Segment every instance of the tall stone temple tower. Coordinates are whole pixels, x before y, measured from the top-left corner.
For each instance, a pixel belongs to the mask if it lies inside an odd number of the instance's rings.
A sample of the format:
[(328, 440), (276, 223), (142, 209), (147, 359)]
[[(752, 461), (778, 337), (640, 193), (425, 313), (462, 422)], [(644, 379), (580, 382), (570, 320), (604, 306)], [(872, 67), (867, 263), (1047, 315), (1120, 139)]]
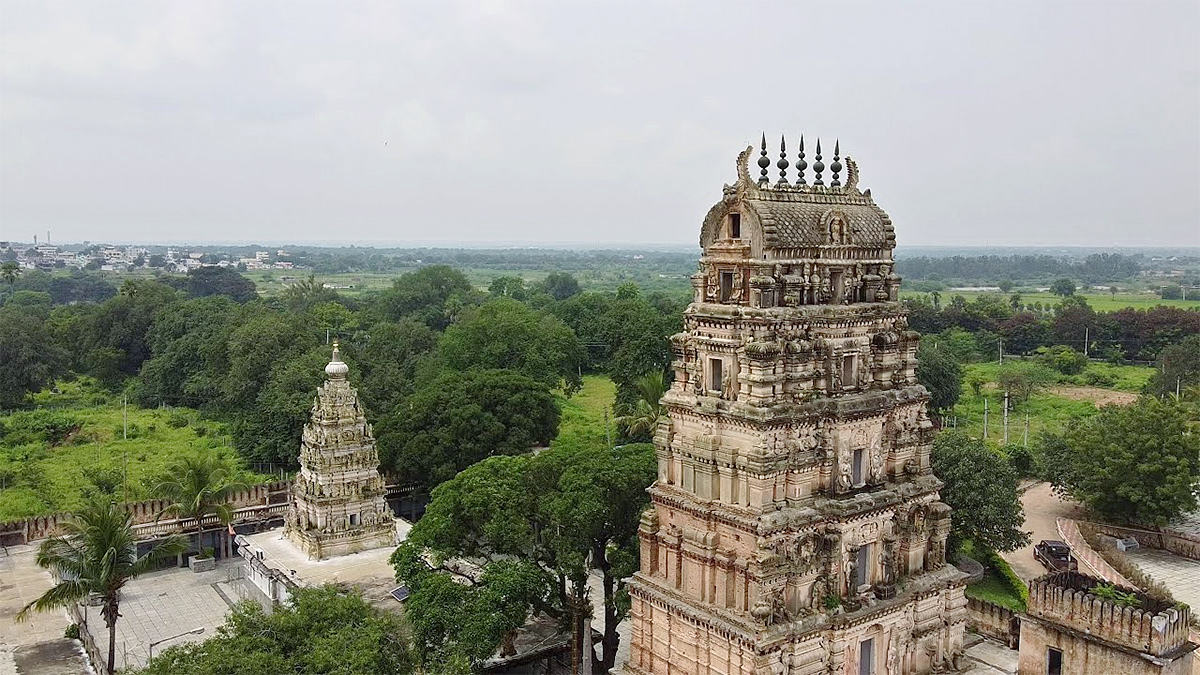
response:
[(334, 342), (331, 362), (324, 368), (329, 379), (319, 388), (310, 419), (303, 432), (300, 453), (301, 469), (292, 487), (292, 498), (285, 527), (285, 535), (311, 558), (320, 559), (396, 544), (395, 521), (385, 499), (384, 481), (378, 471), (379, 458), (370, 426), (366, 421), (355, 390), (347, 380), (348, 366), (340, 359), (338, 343)]
[(915, 376), (918, 335), (908, 328), (893, 267), (894, 229), (888, 216), (859, 185), (855, 162), (841, 158), (837, 144), (826, 175), (818, 140), (809, 175), (803, 137), (797, 150), (795, 182), (788, 182), (786, 152), (781, 146), (778, 181), (771, 182), (765, 137), (756, 181), (749, 172), (750, 147), (738, 157), (738, 178), (704, 219), (700, 239), (703, 251), (683, 332), (672, 336), (675, 381), (662, 400), (669, 416), (657, 428), (658, 476), (639, 530), (641, 567), (631, 583), (632, 627), (629, 674), (772, 674), (902, 675), (960, 670), (965, 620), (964, 574), (944, 563), (951, 509), (938, 499), (941, 483), (932, 473), (930, 458), (934, 430), (925, 410), (929, 396)]

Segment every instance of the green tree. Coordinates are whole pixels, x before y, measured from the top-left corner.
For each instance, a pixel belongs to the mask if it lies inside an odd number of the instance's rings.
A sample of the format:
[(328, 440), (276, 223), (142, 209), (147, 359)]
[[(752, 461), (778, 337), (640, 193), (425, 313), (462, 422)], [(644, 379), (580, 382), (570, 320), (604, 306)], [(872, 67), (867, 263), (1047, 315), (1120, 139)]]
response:
[(233, 521), (233, 510), (229, 502), (237, 492), (247, 489), (246, 484), (237, 479), (237, 469), (229, 462), (210, 449), (199, 449), (189, 455), (184, 455), (168, 466), (163, 479), (154, 490), (155, 494), (169, 503), (156, 514), (156, 519), (167, 517), (190, 521), (196, 533), (196, 550), (201, 553), (204, 549), (203, 538), (204, 533), (203, 518), (213, 515), (222, 526), (218, 530), (226, 534), (226, 526)]
[(447, 329), (440, 340), (438, 353), (443, 363), (450, 368), (462, 371), (496, 369), (506, 369), (519, 372), (551, 388), (562, 386), (569, 394), (582, 386), (579, 372), (585, 357), (583, 348), (573, 331), (555, 316), (542, 314), (515, 300), (508, 298), (498, 298), (468, 311), (462, 319)]
[(444, 329), (451, 322), (454, 299), (460, 304), (472, 294), (472, 288), (466, 277), (459, 271), (444, 265), (433, 265), (403, 275), (394, 282), (391, 288), (379, 295), (374, 306), (378, 319), (398, 320), (404, 317), (412, 317), (438, 330)]
[(160, 543), (143, 556), (137, 557), (137, 539), (133, 531), (131, 514), (117, 504), (93, 502), (72, 517), (63, 526), (66, 534), (53, 536), (43, 541), (38, 550), (36, 561), (39, 566), (52, 570), (59, 581), (18, 613), (17, 620), (26, 619), (31, 611), (45, 611), (84, 602), (94, 595), (100, 599), (101, 614), (109, 631), (108, 657), (106, 669), (110, 675), (115, 672), (116, 628), (122, 589), (128, 581), (155, 569), (162, 560), (181, 551), (184, 545), (181, 538), (173, 536)]
[(526, 286), (523, 278), (519, 276), (501, 276), (493, 280), (488, 289), (489, 294), (493, 297), (505, 297), (520, 301), (526, 300), (529, 294), (529, 290)]
[(265, 381), (251, 403), (233, 411), (234, 423), (232, 427), (233, 442), (239, 453), (246, 461), (269, 464), (268, 471), (277, 468), (295, 469), (298, 465), (299, 443), (304, 424), (308, 421), (316, 390), (323, 382), (324, 368), (331, 357), (327, 347), (317, 346), (295, 356), (288, 356), (270, 366)]
[(979, 547), (997, 551), (1011, 551), (1029, 543), (1029, 534), (1020, 530), (1025, 520), (1019, 498), (1017, 473), (1004, 458), (981, 441), (956, 430), (940, 432), (935, 440), (932, 458), (934, 472), (945, 483), (940, 493), (941, 499), (953, 508), (952, 533), (958, 543), (969, 540)]
[(1064, 297), (1075, 295), (1076, 285), (1074, 281), (1068, 278), (1060, 278), (1051, 283), (1049, 291), (1053, 294)]
[(1002, 389), (1008, 391), (1015, 405), (1026, 401), (1036, 392), (1056, 379), (1054, 373), (1043, 365), (1031, 362), (1013, 362), (1009, 361), (1001, 367), (996, 378)]
[(373, 606), (356, 591), (347, 591), (332, 585), (294, 589), (289, 602), (268, 613), (252, 601), (244, 601), (233, 608), (215, 636), (204, 641), (171, 647), (156, 656), (137, 675), (240, 675), (244, 673), (304, 673), (310, 675), (374, 675), (383, 673), (405, 675), (413, 672), (413, 662), (407, 634), (398, 615)]
[(542, 384), (513, 371), (491, 370), (466, 373), (448, 372), (431, 381), (399, 405), (376, 426), (381, 462), (394, 471), (406, 482), (414, 482), (430, 488), (450, 479), (469, 466), (489, 456), (527, 453), (537, 445), (547, 445), (557, 433), (560, 413), (554, 398)]
[(0, 307), (0, 409), (14, 408), (24, 404), (28, 395), (40, 390), (64, 371), (66, 363), (66, 353), (55, 344), (46, 323), (36, 310), (15, 306), (10, 303)]
[(1189, 408), (1183, 403), (1143, 396), (1136, 403), (1126, 406), (1107, 406), (1094, 416), (1078, 421), (1065, 432), (1061, 442), (1045, 443), (1045, 466), (1053, 468), (1050, 478), (1057, 489), (1084, 504), (1100, 517), (1120, 522), (1161, 526), (1197, 506), (1196, 490), (1200, 485), (1200, 437), (1189, 428)]
[(661, 400), (669, 387), (663, 371), (654, 371), (639, 378), (637, 382), (638, 398), (632, 407), (614, 420), (622, 429), (627, 438), (645, 442), (651, 439), (660, 420), (665, 417), (666, 412)]
[(0, 278), (10, 285), (10, 294), (14, 292), (14, 287), (17, 280), (20, 275), (21, 270), (18, 264), (12, 261), (8, 261), (0, 265)]
[(1039, 361), (1046, 366), (1066, 375), (1076, 375), (1083, 372), (1088, 364), (1088, 358), (1070, 347), (1063, 345), (1055, 345), (1051, 347), (1041, 347), (1036, 350)]
[(1200, 335), (1191, 335), (1178, 344), (1167, 347), (1161, 351), (1157, 360), (1155, 372), (1147, 386), (1147, 391), (1158, 396), (1165, 396), (1200, 385)]
[(299, 311), (306, 310), (318, 304), (338, 301), (340, 297), (335, 290), (326, 288), (323, 282), (317, 280), (313, 273), (307, 277), (296, 281), (287, 286), (282, 294), (282, 298), (289, 308)]
[(549, 273), (542, 281), (537, 284), (536, 289), (546, 292), (556, 300), (561, 301), (580, 293), (581, 289), (578, 281), (571, 275), (564, 272), (557, 271)]
[(936, 347), (927, 338), (921, 341), (918, 356), (917, 376), (919, 382), (931, 393), (930, 407), (940, 416), (953, 407), (961, 396), (964, 374), (962, 366), (947, 350)]
[[(645, 489), (654, 479), (657, 465), (653, 445), (639, 444), (610, 448), (602, 440), (569, 447), (558, 446), (535, 456), (493, 457), (472, 466), (437, 488), (425, 514), (392, 558), (399, 580), (419, 585), (416, 594), (433, 594), (408, 608), (415, 632), (421, 635), (417, 649), (428, 654), (447, 654), (463, 643), (473, 645), (472, 659), (489, 656), (500, 646), (499, 629), (488, 634), (485, 643), (475, 629), (458, 608), (468, 602), (470, 593), (449, 587), (451, 571), (425, 569), (419, 559), (428, 552), (436, 564), (457, 556), (484, 559), (485, 577), (499, 561), (520, 560), (536, 566), (554, 588), (548, 595), (532, 592), (538, 585), (529, 580), (516, 586), (524, 591), (510, 595), (511, 627), (527, 613), (539, 612), (555, 618), (569, 618), (574, 631), (581, 630), (586, 617), (588, 570), (599, 571), (604, 598), (605, 628), (600, 657), (593, 656), (598, 671), (612, 667), (618, 643), (616, 627), (628, 612), (629, 600), (624, 581), (636, 570), (638, 522), (648, 500)], [(443, 577), (437, 586), (425, 587), (431, 574)]]
[(213, 267), (200, 267), (190, 271), (187, 277), (186, 291), (193, 297), (204, 297), (214, 295), (225, 295), (239, 302), (246, 302), (256, 299), (258, 296), (255, 284), (232, 268), (211, 266)]
[(396, 322), (382, 322), (370, 327), (361, 349), (354, 343), (347, 343), (347, 351), (353, 353), (361, 365), (362, 372), (359, 391), (367, 411), (379, 419), (389, 415), (403, 399), (415, 391), (418, 375), (437, 345), (438, 334), (423, 323), (410, 317)]

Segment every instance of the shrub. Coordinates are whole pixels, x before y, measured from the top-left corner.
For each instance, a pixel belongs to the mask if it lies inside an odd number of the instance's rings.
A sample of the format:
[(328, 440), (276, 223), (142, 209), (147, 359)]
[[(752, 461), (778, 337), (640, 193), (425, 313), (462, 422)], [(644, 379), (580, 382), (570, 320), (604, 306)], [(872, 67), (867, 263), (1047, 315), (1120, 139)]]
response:
[(1093, 371), (1089, 371), (1083, 374), (1084, 383), (1088, 385), (1107, 388), (1115, 386), (1116, 382), (1116, 378), (1110, 374)]
[(1056, 345), (1051, 347), (1039, 347), (1035, 352), (1042, 364), (1065, 375), (1076, 375), (1082, 373), (1088, 364), (1088, 358), (1072, 348), (1064, 345)]
[(190, 421), (186, 415), (178, 411), (174, 411), (168, 416), (167, 424), (172, 428), (180, 428), (188, 426)]
[(1031, 477), (1036, 475), (1037, 471), (1037, 464), (1035, 456), (1031, 449), (1022, 445), (1012, 444), (1002, 447), (1002, 452), (1020, 477)]

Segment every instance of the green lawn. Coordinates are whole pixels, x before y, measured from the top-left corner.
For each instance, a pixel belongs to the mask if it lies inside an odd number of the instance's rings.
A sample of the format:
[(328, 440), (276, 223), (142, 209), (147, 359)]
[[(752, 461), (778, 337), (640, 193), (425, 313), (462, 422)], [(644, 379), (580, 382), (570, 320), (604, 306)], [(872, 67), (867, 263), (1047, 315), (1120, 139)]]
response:
[(570, 443), (598, 438), (606, 438), (605, 415), (607, 411), (612, 436), (616, 438), (616, 428), (612, 418), (611, 408), (616, 391), (616, 384), (605, 375), (584, 375), (582, 389), (568, 398), (559, 397), (562, 412), (559, 433), (554, 443)]
[[(128, 407), (128, 438), (123, 438), (124, 432), (121, 397), (105, 395), (78, 381), (59, 384), (59, 395), (46, 390), (36, 395), (36, 409), (0, 415), (0, 522), (78, 508), (89, 495), (101, 493), (132, 501), (150, 498), (167, 465), (176, 458), (197, 448), (211, 448), (230, 457), (237, 457), (226, 441), (224, 425), (203, 419), (193, 410), (179, 408), (168, 410)], [(247, 473), (243, 478), (248, 482), (260, 482), (271, 478)], [(38, 430), (48, 424), (60, 430), (48, 436)]]
[(989, 551), (977, 551), (970, 540), (962, 543), (962, 553), (985, 566), (985, 576), (978, 581), (968, 584), (965, 591), (967, 596), (999, 605), (1023, 613), (1026, 609), (1026, 599), (1014, 585), (1019, 583), (1019, 580), (1005, 561), (999, 556)]
[[(1128, 307), (1143, 309), (1161, 305), (1194, 309), (1200, 309), (1200, 298), (1184, 300), (1163, 300), (1153, 293), (1118, 293), (1114, 295), (1107, 292), (1086, 292), (1076, 294), (1086, 299), (1092, 308), (1098, 311), (1111, 311)], [(1044, 306), (1056, 306), (1062, 301), (1062, 297), (1046, 292), (1024, 292), (1017, 290), (1006, 293), (998, 291), (985, 292), (981, 291), (958, 291), (946, 290), (940, 292), (942, 304), (946, 304), (954, 295), (961, 295), (969, 301), (983, 295), (996, 295), (1007, 298), (1014, 292), (1020, 293), (1022, 304), (1030, 305), (1039, 302)], [(929, 292), (901, 291), (901, 298), (911, 297), (930, 296)]]

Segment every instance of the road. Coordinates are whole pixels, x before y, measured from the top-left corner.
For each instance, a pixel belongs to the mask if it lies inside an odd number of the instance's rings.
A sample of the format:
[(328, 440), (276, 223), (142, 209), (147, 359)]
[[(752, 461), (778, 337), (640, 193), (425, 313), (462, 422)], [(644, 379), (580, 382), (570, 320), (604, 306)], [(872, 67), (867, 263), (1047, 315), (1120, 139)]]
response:
[(1034, 545), (1044, 539), (1060, 539), (1055, 520), (1060, 517), (1077, 518), (1081, 515), (1079, 506), (1073, 502), (1066, 501), (1053, 494), (1050, 483), (1035, 483), (1021, 495), (1021, 501), (1025, 516), (1024, 530), (1031, 533), (1030, 545), (1002, 555), (1021, 579), (1027, 582), (1048, 572), (1033, 556)]

